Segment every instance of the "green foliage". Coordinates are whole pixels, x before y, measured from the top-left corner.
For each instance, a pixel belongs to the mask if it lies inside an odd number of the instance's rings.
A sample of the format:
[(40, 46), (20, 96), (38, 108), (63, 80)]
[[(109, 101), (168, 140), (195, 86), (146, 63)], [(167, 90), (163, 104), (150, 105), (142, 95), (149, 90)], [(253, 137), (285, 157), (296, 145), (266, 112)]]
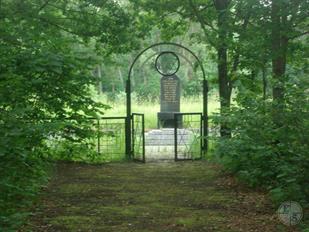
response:
[(202, 92), (202, 85), (200, 80), (196, 79), (186, 80), (182, 85), (184, 98), (185, 97), (198, 97)]
[[(43, 159), (38, 159), (34, 154), (34, 157), (24, 159), (18, 158), (7, 160), (9, 159), (1, 160), (0, 173), (1, 173), (0, 178), (0, 226), (3, 231), (14, 231), (23, 224), (25, 219), (30, 214), (25, 209), (30, 208), (37, 194), (46, 183), (47, 185), (48, 177), (48, 171), (51, 167), (48, 161)], [(3, 165), (2, 161), (6, 161), (5, 165)]]
[[(102, 115), (106, 105), (93, 100), (91, 93), (91, 87), (97, 83), (97, 78), (92, 74), (96, 65), (102, 61), (99, 55), (125, 51), (136, 45), (130, 29), (130, 18), (119, 4), (113, 1), (106, 1), (103, 8), (102, 1), (45, 1), (37, 0), (33, 1), (3, 0), (0, 5), (0, 139), (0, 228), (6, 231), (16, 228), (17, 224), (23, 223), (24, 208), (28, 207), (41, 186), (47, 179), (46, 168), (48, 162), (52, 157), (50, 143), (53, 138), (59, 137), (72, 143), (79, 143), (88, 145), (88, 140), (92, 132), (90, 124), (81, 120), (85, 117), (94, 117)], [(65, 121), (64, 118), (74, 118), (74, 122)]]
[[(215, 70), (215, 63), (222, 63), (214, 51), (226, 50), (226, 62), (217, 69), (221, 72), (220, 95), (236, 86), (238, 92), (237, 107), (221, 111), (228, 113), (217, 118), (232, 127), (232, 139), (221, 139), (218, 143), (217, 151), (228, 168), (252, 186), (262, 186), (268, 188), (274, 200), (278, 202), (286, 199), (304, 201), (308, 196), (308, 143), (309, 139), (308, 106), (308, 84), (304, 77), (308, 71), (308, 60), (304, 58), (308, 53), (307, 18), (308, 1), (281, 1), (281, 10), (277, 12), (281, 18), (280, 25), (276, 25), (271, 14), (272, 1), (267, 4), (258, 0), (242, 1), (175, 1), (140, 0), (120, 1), (83, 0), (79, 1), (69, 0), (50, 1), (46, 0), (0, 0), (0, 228), (8, 231), (16, 228), (23, 223), (25, 208), (29, 206), (42, 185), (47, 182), (47, 171), (50, 160), (95, 161), (99, 159), (93, 150), (96, 133), (92, 123), (83, 118), (99, 117), (107, 109), (106, 105), (94, 100), (93, 91), (95, 85), (104, 91), (117, 107), (118, 114), (125, 115), (117, 97), (124, 92), (127, 71), (139, 48), (139, 38), (144, 38), (143, 47), (161, 40), (174, 41), (191, 47), (202, 60), (211, 89), (218, 83)], [(153, 60), (143, 56), (145, 62), (136, 63), (146, 69), (135, 68), (132, 78), (132, 89), (136, 98), (136, 107), (153, 115), (145, 120), (148, 128), (155, 126), (159, 104), (154, 104), (159, 98), (160, 75), (151, 74), (154, 69)], [(190, 61), (178, 73), (182, 83), (182, 95), (186, 97), (198, 97), (201, 91), (200, 72), (186, 54), (181, 53), (181, 61)], [(265, 99), (277, 84), (281, 84), (284, 102), (275, 102), (259, 99), (262, 91)], [(271, 59), (281, 54), (282, 59), (272, 63), (273, 72), (280, 68), (280, 83), (273, 83), (268, 80)], [(200, 102), (194, 98), (182, 105), (182, 111), (201, 111)], [(276, 40), (270, 38), (276, 31), (282, 38), (277, 42), (287, 45), (282, 51), (275, 51)], [(221, 2), (229, 5), (224, 12), (217, 9)], [(263, 72), (263, 87), (258, 83)], [(225, 19), (219, 23), (219, 19), (223, 14)], [(113, 54), (127, 52), (124, 56)]]
[[(46, 141), (48, 148), (52, 153), (53, 160), (60, 160), (90, 163), (100, 163), (125, 160), (125, 127), (124, 120), (111, 120), (84, 119), (79, 121), (73, 120), (66, 122), (67, 126), (64, 130), (60, 132), (55, 136)], [(74, 129), (83, 132), (83, 137), (79, 134), (73, 133)]]
[[(279, 203), (285, 200), (295, 200), (304, 202), (309, 199), (308, 185), (309, 175), (309, 159), (308, 155), (309, 145), (309, 112), (308, 85), (301, 86), (296, 82), (285, 85), (286, 93), (284, 105), (283, 107), (271, 101), (265, 101), (259, 98), (252, 92), (243, 93), (237, 97), (238, 106), (231, 109), (230, 114), (225, 116), (230, 122), (232, 130), (232, 138), (219, 140), (217, 150), (217, 154), (221, 157), (223, 162), (230, 171), (237, 174), (240, 178), (250, 185), (256, 187), (263, 187), (268, 189), (274, 201)], [(283, 108), (282, 117), (280, 128), (274, 120), (273, 113), (275, 109), (282, 109)]]
[(149, 79), (147, 83), (140, 84), (136, 89), (136, 92), (137, 100), (139, 103), (148, 102), (155, 103), (153, 102), (158, 102), (160, 98), (160, 95), (158, 94), (158, 90), (160, 90), (160, 82), (154, 78), (150, 79)]

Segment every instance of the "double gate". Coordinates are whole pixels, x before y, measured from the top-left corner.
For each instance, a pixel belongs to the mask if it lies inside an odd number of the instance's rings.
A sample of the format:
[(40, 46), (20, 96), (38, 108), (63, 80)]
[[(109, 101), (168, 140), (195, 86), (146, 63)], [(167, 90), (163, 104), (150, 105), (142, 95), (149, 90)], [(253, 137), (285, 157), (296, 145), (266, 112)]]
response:
[[(173, 149), (175, 161), (194, 160), (201, 159), (203, 156), (203, 154), (207, 147), (207, 140), (206, 138), (207, 134), (203, 130), (203, 123), (206, 123), (203, 119), (202, 113), (174, 113), (174, 125), (173, 132), (174, 140), (174, 149)], [(145, 145), (145, 121), (144, 114), (133, 113), (131, 119), (132, 133), (131, 138), (132, 144), (131, 149), (131, 153), (133, 160), (142, 162), (146, 162)]]
[[(145, 162), (145, 134), (144, 115), (140, 114), (132, 114), (131, 107), (131, 76), (133, 72), (133, 69), (138, 60), (148, 51), (159, 51), (147, 58), (148, 61), (152, 57), (156, 56), (155, 61), (155, 70), (163, 77), (173, 77), (179, 70), (181, 63), (178, 55), (182, 54), (182, 58), (191, 65), (195, 64), (200, 67), (202, 76), (202, 86), (203, 94), (202, 113), (178, 113), (174, 114), (174, 160), (192, 160), (202, 158), (204, 151), (207, 151), (207, 138), (208, 118), (207, 120), (208, 110), (207, 106), (208, 98), (208, 84), (205, 71), (201, 61), (193, 51), (186, 47), (180, 44), (169, 42), (160, 42), (149, 46), (137, 54), (130, 66), (126, 83), (126, 153), (129, 158)], [(167, 70), (161, 70), (158, 60), (167, 55), (172, 55), (174, 60), (173, 65)], [(184, 54), (185, 51), (193, 60), (187, 59)], [(168, 135), (171, 135), (170, 130)]]

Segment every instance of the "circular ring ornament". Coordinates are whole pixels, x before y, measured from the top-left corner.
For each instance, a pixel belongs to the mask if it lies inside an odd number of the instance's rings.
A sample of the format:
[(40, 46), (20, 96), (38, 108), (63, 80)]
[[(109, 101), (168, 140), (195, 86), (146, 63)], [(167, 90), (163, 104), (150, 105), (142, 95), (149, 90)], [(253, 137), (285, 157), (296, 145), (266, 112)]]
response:
[[(180, 61), (178, 56), (174, 52), (170, 51), (162, 51), (156, 58), (155, 63), (155, 67), (156, 69), (161, 75), (166, 76), (171, 76), (177, 73), (180, 67)], [(163, 66), (162, 63), (166, 64), (166, 66), (165, 68), (161, 67)], [(163, 60), (166, 59), (165, 61)]]

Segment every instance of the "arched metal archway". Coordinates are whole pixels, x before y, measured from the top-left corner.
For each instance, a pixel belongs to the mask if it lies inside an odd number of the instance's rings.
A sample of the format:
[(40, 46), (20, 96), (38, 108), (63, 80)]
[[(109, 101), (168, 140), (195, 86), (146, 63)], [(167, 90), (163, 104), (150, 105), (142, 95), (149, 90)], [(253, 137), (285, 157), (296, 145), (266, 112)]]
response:
[[(195, 59), (200, 67), (202, 71), (203, 80), (202, 84), (203, 88), (203, 118), (202, 116), (203, 122), (203, 147), (202, 149), (204, 153), (208, 150), (208, 138), (207, 140), (208, 132), (208, 108), (207, 104), (208, 100), (208, 83), (206, 79), (206, 76), (204, 68), (200, 60), (194, 52), (188, 48), (180, 44), (175, 43), (171, 42), (162, 42), (158, 43), (155, 43), (141, 51), (135, 58), (132, 63), (129, 69), (128, 76), (126, 83), (126, 140), (126, 154), (128, 158), (132, 158), (132, 151), (131, 136), (132, 132), (131, 123), (132, 116), (131, 105), (131, 79), (132, 71), (134, 66), (137, 61), (144, 53), (152, 48), (163, 45), (169, 45), (177, 47), (183, 49), (191, 54)], [(168, 50), (164, 51), (168, 53)]]

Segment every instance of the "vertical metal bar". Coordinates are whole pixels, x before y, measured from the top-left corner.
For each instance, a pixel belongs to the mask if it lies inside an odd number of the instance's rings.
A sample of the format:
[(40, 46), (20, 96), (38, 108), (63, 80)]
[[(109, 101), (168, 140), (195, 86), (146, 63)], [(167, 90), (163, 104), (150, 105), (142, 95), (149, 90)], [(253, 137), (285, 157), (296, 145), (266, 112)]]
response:
[(205, 152), (209, 151), (208, 150), (208, 85), (207, 80), (204, 79), (203, 82), (203, 156), (205, 156)]
[(160, 124), (158, 114), (157, 117), (157, 129), (160, 129)]
[(203, 124), (202, 120), (203, 122), (202, 118), (203, 120), (203, 116), (204, 115), (200, 114), (200, 158), (203, 158), (203, 139), (202, 135), (203, 137), (202, 128)]
[[(131, 157), (132, 152), (131, 147), (131, 135), (132, 137), (131, 130), (131, 89), (130, 78), (126, 81), (126, 106), (127, 110), (126, 121), (126, 131), (125, 135), (126, 145), (126, 153), (127, 159), (130, 159)], [(129, 76), (130, 77), (130, 73)]]
[(135, 135), (136, 137), (135, 132), (135, 126), (134, 119), (135, 121), (135, 116), (136, 115), (132, 114), (132, 144), (131, 151), (132, 151), (131, 155), (132, 157), (130, 158), (134, 159), (135, 157), (135, 148), (134, 150), (135, 146)]
[(98, 119), (97, 122), (97, 128), (98, 132), (97, 139), (97, 147), (98, 145), (97, 151), (99, 155), (100, 153), (100, 119)]
[(142, 153), (143, 157), (143, 161), (144, 163), (146, 162), (145, 155), (145, 121), (144, 114), (142, 114), (142, 137), (143, 141), (142, 142), (142, 147), (143, 145), (142, 149), (143, 155)]
[(178, 125), (177, 120), (177, 114), (174, 114), (174, 141), (175, 157), (175, 161), (179, 160), (178, 159), (177, 148), (177, 142), (178, 144), (177, 137), (177, 129)]

